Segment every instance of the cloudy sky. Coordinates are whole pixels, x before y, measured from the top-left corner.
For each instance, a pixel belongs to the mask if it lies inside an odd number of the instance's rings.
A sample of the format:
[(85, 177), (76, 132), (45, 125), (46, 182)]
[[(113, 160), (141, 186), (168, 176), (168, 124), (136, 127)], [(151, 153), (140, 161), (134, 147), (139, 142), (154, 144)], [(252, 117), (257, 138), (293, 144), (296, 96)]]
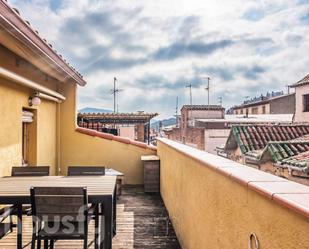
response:
[(162, 118), (172, 116), (175, 111), (176, 96), (179, 96), (179, 105), (189, 103), (189, 90), (185, 86), (192, 83), (193, 104), (203, 104), (207, 103), (206, 82), (205, 77), (211, 76), (211, 104), (219, 104), (218, 98), (223, 97), (223, 106), (228, 107), (241, 102), (248, 96), (257, 96), (268, 91), (286, 90), (285, 86), (299, 80), (309, 72), (309, 31), (309, 0), (151, 0), (9, 0), (10, 5), (18, 8), (22, 16), (30, 22), (39, 32), (42, 37), (47, 39), (77, 70), (83, 74), (88, 83), (86, 87), (79, 88), (79, 107), (95, 107), (109, 109), (113, 109), (113, 99), (110, 92), (114, 76), (118, 78), (118, 87), (124, 90), (119, 93), (118, 106), (120, 112), (128, 112), (142, 110), (149, 112), (159, 112)]

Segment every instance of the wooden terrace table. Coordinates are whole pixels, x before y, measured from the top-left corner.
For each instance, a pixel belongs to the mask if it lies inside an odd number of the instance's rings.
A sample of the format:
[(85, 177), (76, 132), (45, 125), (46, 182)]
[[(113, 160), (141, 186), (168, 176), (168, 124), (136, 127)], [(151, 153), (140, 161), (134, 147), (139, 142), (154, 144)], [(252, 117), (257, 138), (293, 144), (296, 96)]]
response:
[(116, 176), (69, 176), (44, 176), (40, 177), (6, 177), (0, 178), (0, 204), (12, 204), (17, 205), (18, 209), (17, 236), (17, 248), (22, 249), (22, 205), (30, 204), (30, 187), (87, 187), (88, 201), (91, 204), (95, 204), (104, 209), (104, 216), (100, 216), (100, 232), (96, 235), (95, 244), (95, 248), (106, 249), (112, 249), (112, 241), (113, 233), (116, 229)]

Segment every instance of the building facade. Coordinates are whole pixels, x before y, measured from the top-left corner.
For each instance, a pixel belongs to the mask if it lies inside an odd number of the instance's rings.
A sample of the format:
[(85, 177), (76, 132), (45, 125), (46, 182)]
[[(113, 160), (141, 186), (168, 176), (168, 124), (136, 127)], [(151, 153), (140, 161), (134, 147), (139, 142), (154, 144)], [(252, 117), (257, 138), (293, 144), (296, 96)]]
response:
[[(213, 110), (204, 106), (193, 106), (190, 110), (187, 106), (181, 109), (181, 118), (178, 126), (164, 130), (166, 137), (172, 140), (177, 141), (198, 149), (206, 151), (213, 154), (217, 154), (217, 147), (222, 147), (226, 142), (229, 136), (231, 127), (238, 124), (288, 124), (292, 122), (293, 114), (276, 114), (270, 115), (266, 114), (262, 115), (251, 115), (246, 116), (242, 115), (236, 115), (224, 114), (224, 108), (217, 106), (213, 107)], [(195, 107), (197, 111), (193, 110)]]
[[(195, 127), (195, 123), (196, 119), (223, 119), (225, 114), (225, 110), (222, 106), (214, 105), (191, 105), (193, 106), (188, 105), (184, 105), (181, 109), (181, 115), (179, 128), (179, 132), (176, 130), (177, 135), (175, 136), (182, 142), (203, 150), (205, 149), (204, 129)], [(180, 137), (178, 137), (178, 132), (179, 134)]]
[(280, 93), (274, 94), (275, 93), (259, 97), (260, 98), (255, 98), (249, 101), (246, 101), (241, 105), (233, 107), (233, 114), (240, 115), (249, 115), (272, 114), (293, 114), (295, 111), (295, 94), (293, 93), (284, 95)]
[(304, 78), (293, 85), (291, 87), (295, 88), (296, 100), (296, 104), (294, 121), (297, 122), (309, 122), (309, 75), (308, 75), (304, 77)]

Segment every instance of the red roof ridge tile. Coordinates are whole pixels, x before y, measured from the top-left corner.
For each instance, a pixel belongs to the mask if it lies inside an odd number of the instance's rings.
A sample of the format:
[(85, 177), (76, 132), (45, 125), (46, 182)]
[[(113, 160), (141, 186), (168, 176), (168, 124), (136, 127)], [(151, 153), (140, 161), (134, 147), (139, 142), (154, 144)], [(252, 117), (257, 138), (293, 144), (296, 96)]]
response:
[(145, 143), (133, 140), (132, 140), (128, 138), (117, 136), (107, 133), (99, 132), (95, 130), (79, 127), (78, 126), (75, 130), (83, 134), (110, 140), (113, 140), (118, 142), (123, 143), (130, 145), (136, 146), (144, 149), (148, 149), (156, 151), (157, 149), (157, 147), (156, 146), (148, 145)]

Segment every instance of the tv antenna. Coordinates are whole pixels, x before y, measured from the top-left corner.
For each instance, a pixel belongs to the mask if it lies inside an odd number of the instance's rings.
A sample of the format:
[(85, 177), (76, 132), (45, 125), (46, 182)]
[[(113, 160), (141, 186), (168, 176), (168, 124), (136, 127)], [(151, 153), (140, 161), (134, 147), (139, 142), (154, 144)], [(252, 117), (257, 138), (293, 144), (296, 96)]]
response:
[(178, 95), (176, 98), (176, 108), (175, 112), (176, 120), (176, 127), (178, 127)]
[(287, 89), (287, 94), (290, 94), (290, 85), (286, 85)]
[(190, 106), (192, 106), (192, 85), (191, 83), (185, 87), (188, 88), (189, 88), (190, 94)]
[(116, 105), (118, 110), (118, 105), (116, 103), (116, 94), (119, 92), (124, 91), (121, 89), (117, 89), (116, 87), (116, 83), (117, 79), (118, 78), (114, 77), (114, 86), (112, 90), (111, 88), (111, 91), (113, 95), (114, 106), (114, 110), (113, 112), (115, 115), (116, 111)]
[(205, 77), (206, 80), (207, 78), (207, 87), (205, 89), (207, 92), (207, 98), (208, 96), (207, 100), (208, 107), (210, 104), (210, 77)]

